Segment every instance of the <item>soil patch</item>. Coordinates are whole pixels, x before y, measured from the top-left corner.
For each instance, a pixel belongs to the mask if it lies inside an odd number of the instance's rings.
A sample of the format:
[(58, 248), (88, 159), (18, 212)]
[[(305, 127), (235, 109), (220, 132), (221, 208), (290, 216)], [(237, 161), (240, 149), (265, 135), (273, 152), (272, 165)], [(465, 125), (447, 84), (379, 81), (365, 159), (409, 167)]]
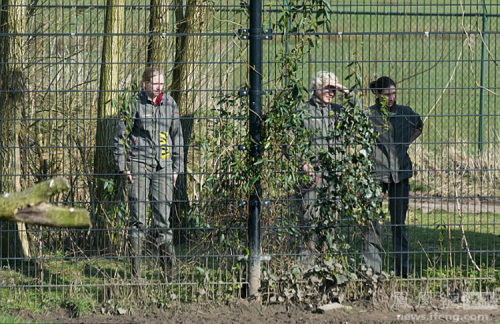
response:
[(203, 304), (185, 305), (165, 310), (157, 309), (122, 315), (108, 315), (94, 314), (82, 316), (78, 318), (72, 318), (63, 310), (54, 310), (45, 314), (36, 314), (25, 311), (18, 313), (25, 320), (47, 323), (108, 323), (112, 324), (139, 323), (151, 324), (168, 323), (184, 324), (191, 323), (216, 324), (243, 323), (247, 324), (268, 323), (399, 323), (403, 322), (410, 323), (459, 323), (468, 322), (483, 323), (500, 322), (500, 310), (464, 310), (460, 308), (455, 309), (407, 308), (394, 310), (387, 307), (375, 307), (370, 305), (350, 304), (352, 309), (336, 310), (321, 314), (316, 312), (316, 307), (303, 307), (292, 305), (271, 305), (265, 306), (244, 300), (239, 300), (228, 305), (220, 306)]

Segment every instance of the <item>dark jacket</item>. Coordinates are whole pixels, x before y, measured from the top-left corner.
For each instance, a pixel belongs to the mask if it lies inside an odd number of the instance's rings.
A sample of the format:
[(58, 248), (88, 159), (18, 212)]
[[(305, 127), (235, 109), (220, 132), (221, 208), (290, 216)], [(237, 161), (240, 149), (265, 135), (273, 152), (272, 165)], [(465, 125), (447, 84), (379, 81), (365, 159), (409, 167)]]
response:
[(341, 105), (336, 103), (326, 104), (314, 97), (312, 97), (304, 106), (306, 113), (309, 117), (303, 120), (302, 124), (305, 129), (311, 132), (311, 136), (309, 140), (313, 154), (312, 160), (307, 162), (316, 165), (319, 161), (319, 153), (322, 151), (327, 150), (329, 146), (341, 145), (338, 139), (330, 138), (329, 133), (335, 128), (335, 117), (343, 107)]
[(163, 93), (160, 102), (156, 105), (152, 102), (145, 92), (141, 91), (130, 103), (127, 110), (118, 123), (114, 138), (114, 153), (116, 165), (119, 172), (125, 171), (127, 159), (150, 164), (154, 166), (158, 164), (162, 168), (172, 166), (172, 172), (177, 173), (183, 172), (184, 167), (183, 138), (179, 115), (178, 107), (173, 98)]
[(377, 101), (377, 103), (369, 108), (371, 112), (371, 120), (375, 129), (379, 136), (372, 152), (372, 157), (376, 163), (375, 174), (376, 179), (386, 183), (398, 183), (404, 180), (412, 177), (412, 163), (407, 152), (411, 141), (411, 136), (414, 131), (423, 129), (423, 123), (419, 115), (413, 111), (410, 107), (394, 104), (389, 112), (384, 113), (381, 103)]
[[(335, 103), (326, 104), (313, 95), (303, 106), (307, 116), (302, 122), (304, 128), (312, 133), (312, 135), (309, 139), (311, 146), (314, 152), (312, 161), (306, 161), (314, 165), (319, 162), (318, 153), (323, 150), (327, 150), (329, 146), (342, 145), (343, 143), (342, 139), (338, 138), (331, 138), (329, 135), (336, 125), (336, 116), (342, 109), (342, 105)], [(361, 108), (362, 104), (355, 97), (354, 93), (348, 96), (350, 106), (355, 106), (357, 103)]]
[[(340, 138), (332, 138), (329, 133), (333, 131), (336, 125), (336, 117), (342, 109), (342, 105), (337, 103), (326, 104), (313, 95), (302, 107), (305, 111), (307, 117), (302, 120), (302, 125), (306, 130), (310, 132), (311, 137), (308, 139), (312, 153), (310, 159), (306, 159), (298, 153), (296, 156), (301, 168), (304, 163), (309, 163), (314, 166), (315, 171), (320, 169), (319, 162), (320, 152), (325, 151), (330, 147), (343, 145), (343, 140)], [(313, 189), (317, 186), (321, 184), (321, 175), (318, 174), (315, 182), (305, 183), (301, 186), (303, 190)], [(357, 100), (353, 92), (349, 97), (349, 105), (353, 106), (357, 103), (361, 105)], [(340, 159), (343, 157), (339, 156), (336, 158)]]

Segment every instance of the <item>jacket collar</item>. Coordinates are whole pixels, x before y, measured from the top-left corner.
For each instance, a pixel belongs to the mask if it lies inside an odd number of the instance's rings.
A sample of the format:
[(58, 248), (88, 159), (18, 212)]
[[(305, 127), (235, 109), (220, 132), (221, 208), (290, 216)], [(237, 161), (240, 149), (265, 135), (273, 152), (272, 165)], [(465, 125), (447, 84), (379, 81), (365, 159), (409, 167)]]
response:
[(143, 103), (148, 103), (154, 105), (152, 106), (157, 106), (161, 103), (165, 103), (165, 96), (162, 91), (160, 94), (159, 94), (154, 102), (147, 96), (146, 91), (143, 89), (142, 89), (139, 94), (140, 101)]
[(330, 104), (325, 103), (317, 98), (317, 97), (313, 95), (310, 99), (309, 102), (310, 104), (318, 107), (323, 108), (329, 105)]

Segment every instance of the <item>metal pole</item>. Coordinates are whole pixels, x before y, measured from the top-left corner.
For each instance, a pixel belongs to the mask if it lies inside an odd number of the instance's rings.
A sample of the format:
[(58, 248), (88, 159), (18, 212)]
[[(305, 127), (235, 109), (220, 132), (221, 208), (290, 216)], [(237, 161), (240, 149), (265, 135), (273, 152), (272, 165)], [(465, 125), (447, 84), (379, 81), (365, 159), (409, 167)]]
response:
[(479, 123), (479, 127), (478, 146), (478, 150), (481, 154), (483, 150), (483, 130), (484, 108), (485, 94), (486, 72), (486, 67), (487, 45), (487, 31), (488, 15), (486, 6), (483, 0), (482, 1), (483, 10), (482, 33), (483, 40), (482, 43), (481, 73), (480, 96), (480, 102)]
[[(262, 82), (262, 4), (261, 0), (250, 0), (250, 29), (249, 33), (250, 45), (250, 87), (249, 128), (251, 146), (250, 149), (250, 166), (253, 170), (252, 175), (258, 179), (259, 168), (253, 165), (261, 157), (261, 150), (260, 146), (261, 142), (261, 117), (262, 113), (261, 108)], [(258, 180), (250, 197), (249, 204), (248, 232), (249, 240), (249, 296), (257, 296), (260, 285), (260, 217), (261, 205), (260, 198), (261, 192), (260, 183)]]
[[(291, 28), (290, 19), (290, 18), (287, 14), (286, 28), (287, 26), (285, 41), (285, 55), (288, 56), (289, 50), (289, 42), (290, 38), (289, 34), (288, 34)], [(289, 13), (290, 8), (289, 4), (287, 0), (284, 0), (284, 4), (286, 12)], [(285, 87), (288, 86), (289, 82), (289, 76), (288, 71), (287, 74), (285, 76)]]

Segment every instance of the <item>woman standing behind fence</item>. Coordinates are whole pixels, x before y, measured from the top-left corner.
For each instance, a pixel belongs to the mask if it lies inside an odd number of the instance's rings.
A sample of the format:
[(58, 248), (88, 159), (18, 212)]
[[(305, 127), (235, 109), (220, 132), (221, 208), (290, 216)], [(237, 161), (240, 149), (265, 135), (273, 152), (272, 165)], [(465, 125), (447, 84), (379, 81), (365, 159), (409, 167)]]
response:
[(334, 102), (335, 94), (340, 93), (349, 98), (349, 104), (353, 106), (357, 103), (353, 93), (341, 84), (333, 73), (326, 71), (320, 71), (313, 76), (310, 83), (310, 91), (311, 97), (302, 107), (307, 117), (302, 121), (302, 125), (306, 130), (311, 132), (312, 136), (309, 139), (310, 147), (312, 151), (312, 157), (307, 159), (299, 154), (296, 157), (300, 166), (300, 171), (304, 173), (308, 179), (302, 183), (295, 198), (298, 206), (304, 241), (301, 245), (299, 252), (299, 258), (305, 267), (314, 266), (314, 255), (313, 253), (316, 249), (316, 239), (311, 228), (311, 220), (315, 219), (319, 219), (319, 209), (317, 202), (318, 197), (317, 190), (328, 185), (322, 181), (320, 160), (319, 158), (320, 152), (327, 151), (329, 147), (342, 144), (340, 139), (331, 137), (330, 133), (334, 129), (336, 117), (342, 108), (342, 105)]
[[(423, 129), (423, 123), (419, 115), (409, 107), (396, 104), (396, 84), (391, 78), (384, 76), (370, 83), (370, 89), (376, 96), (376, 104), (370, 107), (372, 123), (379, 135), (371, 155), (376, 163), (375, 176), (381, 183), (383, 193), (389, 193), (389, 206), (395, 258), (395, 271), (398, 276), (406, 277), (411, 271), (408, 259), (408, 241), (405, 224), (406, 215), (409, 201), (409, 180), (412, 176), (412, 163), (407, 152), (410, 144), (416, 140), (421, 134)], [(375, 272), (381, 272), (381, 259), (380, 254), (381, 248), (379, 235), (374, 231), (369, 230), (365, 238), (363, 246), (365, 259)]]

